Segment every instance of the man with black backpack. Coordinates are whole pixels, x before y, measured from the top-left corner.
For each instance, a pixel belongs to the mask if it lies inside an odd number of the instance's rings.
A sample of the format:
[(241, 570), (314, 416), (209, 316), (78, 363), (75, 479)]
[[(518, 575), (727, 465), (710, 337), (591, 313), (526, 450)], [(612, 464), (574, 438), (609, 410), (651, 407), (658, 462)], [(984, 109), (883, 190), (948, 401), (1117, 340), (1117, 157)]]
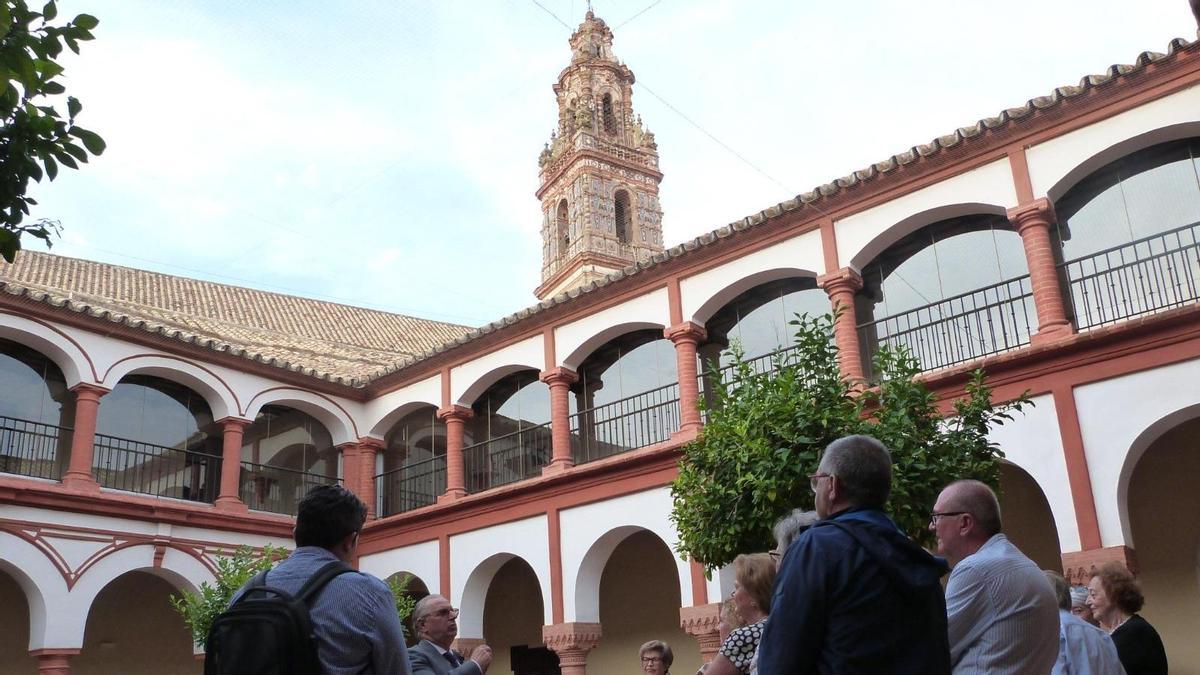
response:
[(294, 533), (296, 551), (268, 572), (259, 574), (236, 593), (229, 609), (215, 619), (206, 644), (205, 675), (232, 674), (339, 675), (343, 674), (410, 675), (410, 667), (401, 625), (389, 587), (379, 578), (353, 570), (350, 566), (367, 513), (364, 503), (342, 486), (315, 486), (300, 503)]

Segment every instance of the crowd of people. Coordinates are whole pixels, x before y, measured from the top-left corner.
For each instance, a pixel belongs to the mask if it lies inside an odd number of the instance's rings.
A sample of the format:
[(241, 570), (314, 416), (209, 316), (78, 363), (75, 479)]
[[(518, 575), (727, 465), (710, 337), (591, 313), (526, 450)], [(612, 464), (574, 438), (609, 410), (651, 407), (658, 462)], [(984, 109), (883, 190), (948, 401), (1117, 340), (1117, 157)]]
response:
[[(989, 486), (970, 479), (946, 485), (931, 508), (928, 528), (936, 540), (936, 555), (910, 539), (884, 511), (893, 480), (890, 451), (870, 436), (849, 436), (828, 445), (810, 482), (816, 511), (793, 511), (774, 526), (776, 547), (768, 553), (741, 554), (733, 562), (734, 590), (721, 609), (719, 653), (699, 671), (704, 675), (889, 674), (1167, 674), (1165, 649), (1155, 629), (1139, 614), (1144, 601), (1135, 578), (1124, 567), (1111, 563), (1096, 570), (1087, 587), (1073, 587), (1057, 572), (1043, 571), (1004, 536), (999, 501)], [(314, 488), (300, 504), (295, 530), (296, 550), (268, 573), (237, 592), (233, 603), (258, 585), (309, 598), (307, 605), (320, 672), (407, 675), (487, 675), (493, 651), (483, 644), (464, 656), (453, 649), (459, 613), (444, 596), (430, 595), (417, 602), (410, 619), (419, 642), (408, 650), (388, 585), (373, 576), (347, 568), (336, 572), (314, 593), (306, 593), (311, 579), (352, 560), (366, 515), (365, 504), (339, 485)], [(667, 643), (656, 640), (642, 644), (639, 654), (643, 675), (668, 675), (675, 656)]]

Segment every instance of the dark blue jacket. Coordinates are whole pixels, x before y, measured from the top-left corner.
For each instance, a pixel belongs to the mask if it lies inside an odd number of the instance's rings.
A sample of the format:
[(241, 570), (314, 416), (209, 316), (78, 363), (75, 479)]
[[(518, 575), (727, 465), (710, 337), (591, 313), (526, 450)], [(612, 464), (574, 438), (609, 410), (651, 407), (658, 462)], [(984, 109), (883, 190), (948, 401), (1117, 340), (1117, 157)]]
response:
[(810, 673), (936, 675), (951, 673), (944, 594), (939, 580), (947, 571), (946, 565), (913, 542), (880, 510), (854, 508), (818, 522), (789, 546), (777, 578), (770, 614), (759, 649), (758, 666), (759, 675), (797, 675)]

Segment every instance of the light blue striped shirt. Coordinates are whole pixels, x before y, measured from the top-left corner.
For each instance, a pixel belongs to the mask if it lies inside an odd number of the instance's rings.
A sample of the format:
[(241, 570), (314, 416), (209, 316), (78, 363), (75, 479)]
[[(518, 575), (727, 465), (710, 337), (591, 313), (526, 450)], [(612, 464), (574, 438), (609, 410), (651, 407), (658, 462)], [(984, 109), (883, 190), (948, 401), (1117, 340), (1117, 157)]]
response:
[(1055, 594), (1044, 573), (1000, 533), (988, 540), (978, 551), (959, 562), (951, 572), (946, 590), (946, 598), (951, 662), (955, 675), (1047, 675), (1057, 659), (1059, 643), (1059, 617)]
[(1060, 608), (1060, 645), (1058, 658), (1052, 670), (1052, 675), (1126, 675), (1113, 641), (1105, 631)]
[[(333, 578), (318, 595), (309, 612), (318, 644), (318, 655), (325, 675), (375, 674), (380, 675), (410, 675), (410, 666), (402, 629), (391, 592), (385, 583), (372, 575), (350, 571)], [(290, 556), (275, 566), (267, 575), (266, 584), (295, 595), (317, 569), (338, 558), (323, 547), (298, 547)], [(235, 601), (245, 590), (244, 586), (234, 596)]]

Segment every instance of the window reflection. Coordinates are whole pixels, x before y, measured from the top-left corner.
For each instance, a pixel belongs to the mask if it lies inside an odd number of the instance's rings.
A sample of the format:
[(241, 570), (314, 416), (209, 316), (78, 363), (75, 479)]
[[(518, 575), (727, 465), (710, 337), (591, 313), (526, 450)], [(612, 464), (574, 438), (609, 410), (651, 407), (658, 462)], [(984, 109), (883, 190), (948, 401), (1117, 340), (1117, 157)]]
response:
[(795, 329), (790, 323), (799, 313), (814, 316), (824, 315), (831, 311), (830, 301), (824, 291), (818, 288), (814, 278), (790, 278), (761, 284), (737, 296), (713, 316), (705, 325), (709, 343), (701, 347), (702, 360), (707, 364), (717, 359), (722, 367), (733, 363), (732, 355), (726, 350), (736, 342), (740, 344), (747, 361), (792, 346)]
[(307, 413), (288, 407), (276, 405), (267, 405), (262, 408), (251, 425), (244, 431), (242, 454), (243, 461), (261, 465), (266, 465), (333, 478), (337, 477), (337, 452), (332, 443), (331, 435), (323, 424)]
[(472, 405), (474, 416), (467, 422), (464, 456), (464, 469), (467, 491), (476, 492), (536, 475), (549, 460), (551, 451), (550, 404), (549, 387), (538, 379), (538, 372), (531, 369), (508, 375), (488, 388)]
[(428, 461), (434, 457), (443, 457), (446, 452), (446, 430), (444, 422), (438, 419), (436, 407), (429, 405), (410, 413), (397, 422), (385, 436), (386, 449), (383, 454), (384, 472)]
[(69, 417), (70, 402), (73, 398), (67, 390), (65, 377), (55, 363), (40, 353), (21, 344), (0, 338), (0, 416), (8, 417), (55, 426), (70, 426), (70, 420), (64, 421), (64, 416)]
[(161, 447), (165, 449), (185, 450), (220, 455), (221, 431), (213, 420), (211, 411), (205, 399), (184, 385), (158, 377), (142, 375), (131, 375), (124, 378), (102, 399), (97, 422), (97, 433)]

